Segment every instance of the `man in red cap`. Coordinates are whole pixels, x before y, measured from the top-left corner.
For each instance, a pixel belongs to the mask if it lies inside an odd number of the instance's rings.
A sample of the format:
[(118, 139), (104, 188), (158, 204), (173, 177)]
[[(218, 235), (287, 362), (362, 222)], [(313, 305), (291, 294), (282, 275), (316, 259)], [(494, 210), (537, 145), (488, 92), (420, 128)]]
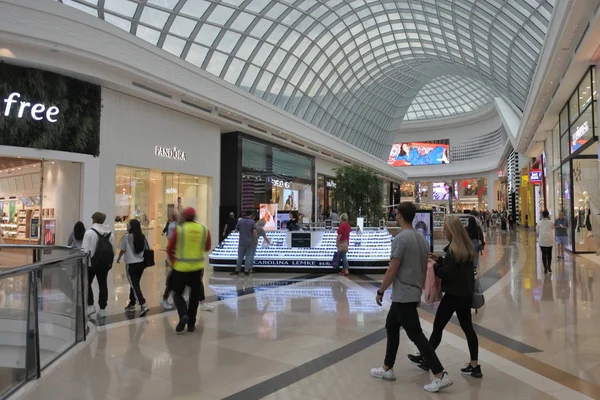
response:
[[(206, 226), (195, 222), (196, 213), (194, 208), (189, 207), (182, 211), (183, 223), (174, 231), (167, 248), (167, 254), (173, 268), (170, 283), (174, 296), (174, 301), (177, 308), (180, 320), (176, 327), (176, 332), (181, 333), (187, 325), (188, 332), (194, 332), (199, 301), (205, 301), (204, 287), (202, 282), (204, 270), (206, 254), (211, 248), (211, 239), (210, 232)], [(186, 286), (190, 286), (189, 306), (184, 300), (183, 295)]]

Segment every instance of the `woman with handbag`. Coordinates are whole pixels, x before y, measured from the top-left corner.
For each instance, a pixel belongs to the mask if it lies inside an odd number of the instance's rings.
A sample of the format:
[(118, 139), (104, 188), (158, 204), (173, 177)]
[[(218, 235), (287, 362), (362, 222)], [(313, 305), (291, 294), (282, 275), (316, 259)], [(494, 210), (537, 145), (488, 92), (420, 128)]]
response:
[(348, 215), (344, 212), (340, 217), (341, 222), (338, 228), (337, 234), (336, 245), (337, 249), (339, 253), (340, 261), (340, 265), (342, 265), (343, 269), (339, 274), (343, 276), (349, 276), (349, 265), (347, 255), (349, 248), (350, 232), (353, 230), (348, 222)]
[(128, 233), (123, 236), (119, 244), (120, 253), (117, 260), (118, 264), (124, 255), (126, 266), (126, 274), (130, 284), (129, 304), (125, 308), (126, 312), (135, 312), (136, 302), (140, 304), (141, 308), (140, 316), (145, 316), (150, 310), (148, 306), (141, 290), (140, 283), (144, 270), (147, 265), (144, 255), (146, 250), (150, 250), (146, 238), (142, 232), (140, 222), (136, 219), (130, 219), (128, 226)]
[[(431, 335), (429, 340), (434, 350), (440, 345), (443, 331), (455, 312), (461, 327), (467, 339), (471, 361), (465, 368), (461, 369), (461, 374), (478, 378), (482, 377), (481, 367), (478, 363), (478, 338), (473, 327), (471, 311), (475, 289), (475, 250), (472, 242), (465, 228), (457, 217), (451, 216), (444, 221), (444, 232), (450, 243), (444, 250), (446, 255), (442, 257), (433, 254), (429, 256), (436, 262), (435, 273), (441, 280), (441, 288), (444, 295), (439, 305), (435, 318)], [(408, 355), (409, 360), (423, 370), (429, 370), (424, 358), (419, 355)]]

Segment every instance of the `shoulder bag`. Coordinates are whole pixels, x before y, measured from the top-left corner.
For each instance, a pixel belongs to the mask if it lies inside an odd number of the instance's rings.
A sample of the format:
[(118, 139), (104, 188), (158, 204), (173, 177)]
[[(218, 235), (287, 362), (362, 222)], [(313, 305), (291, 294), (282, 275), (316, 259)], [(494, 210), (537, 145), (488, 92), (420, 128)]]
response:
[(472, 299), (472, 308), (476, 310), (477, 310), (483, 307), (485, 303), (485, 299), (481, 285), (477, 275), (477, 274), (476, 270), (475, 272), (474, 293)]
[(145, 248), (143, 254), (144, 262), (144, 266), (146, 267), (150, 267), (155, 265), (154, 256), (154, 250), (150, 249), (146, 238), (144, 238), (145, 240)]

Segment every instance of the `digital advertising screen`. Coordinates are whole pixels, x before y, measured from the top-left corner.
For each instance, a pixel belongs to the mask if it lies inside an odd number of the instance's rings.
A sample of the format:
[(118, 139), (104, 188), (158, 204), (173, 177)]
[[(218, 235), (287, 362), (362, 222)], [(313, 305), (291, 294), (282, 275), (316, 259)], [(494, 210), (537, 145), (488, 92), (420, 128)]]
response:
[(430, 247), (430, 251), (433, 252), (433, 238), (432, 234), (433, 214), (431, 210), (418, 210), (415, 215), (413, 222), (413, 228), (424, 237), (427, 241)]
[(285, 189), (283, 191), (283, 200), (282, 198), (283, 205), (283, 209), (287, 211), (299, 210), (298, 209), (298, 199), (299, 193), (297, 190)]
[(260, 219), (265, 219), (265, 224), (264, 229), (267, 231), (273, 231), (277, 229), (277, 212), (278, 206), (275, 202), (271, 204), (260, 204), (260, 209), (259, 213)]
[[(440, 201), (443, 200), (450, 200), (450, 190), (451, 184), (448, 182), (434, 182), (432, 185), (432, 199)], [(454, 199), (457, 200), (458, 198), (458, 182), (455, 182), (454, 195)]]
[(437, 140), (439, 141), (417, 142), (401, 142), (393, 144), (388, 160), (388, 164), (395, 167), (406, 166), (413, 166), (436, 165), (446, 164), (450, 163), (449, 152), (450, 145), (449, 140)]

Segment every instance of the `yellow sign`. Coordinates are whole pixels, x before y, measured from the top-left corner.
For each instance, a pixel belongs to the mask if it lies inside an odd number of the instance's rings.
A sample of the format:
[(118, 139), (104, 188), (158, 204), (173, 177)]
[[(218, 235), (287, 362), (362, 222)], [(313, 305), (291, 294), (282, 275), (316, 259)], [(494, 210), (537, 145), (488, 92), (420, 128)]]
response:
[(522, 178), (522, 186), (524, 186), (528, 184), (529, 182), (529, 176), (527, 175), (522, 175), (521, 180)]

